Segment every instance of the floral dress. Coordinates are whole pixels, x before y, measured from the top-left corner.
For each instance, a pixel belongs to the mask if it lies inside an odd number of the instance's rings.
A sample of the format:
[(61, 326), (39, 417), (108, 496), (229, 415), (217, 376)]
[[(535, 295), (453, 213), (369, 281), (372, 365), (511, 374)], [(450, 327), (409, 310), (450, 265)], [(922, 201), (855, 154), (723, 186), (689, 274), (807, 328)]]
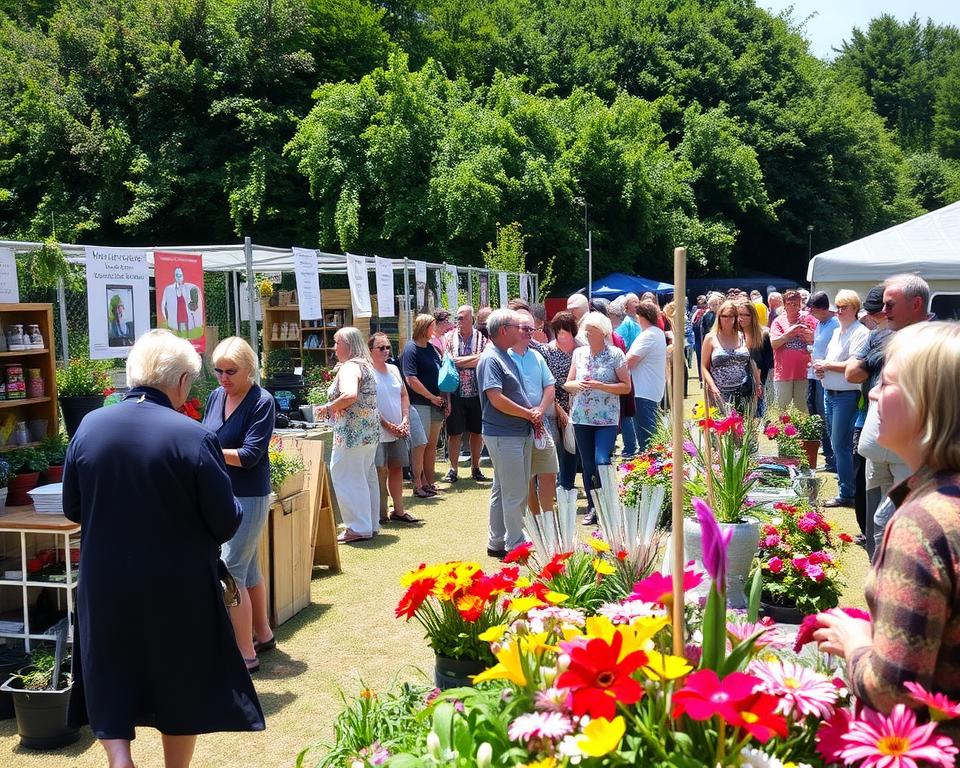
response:
[[(575, 379), (580, 382), (588, 378), (603, 383), (614, 384), (619, 382), (616, 371), (626, 365), (626, 357), (621, 350), (608, 344), (602, 351), (595, 355), (591, 355), (589, 346), (578, 347), (573, 353), (571, 367), (575, 372)], [(589, 389), (574, 396), (571, 414), (571, 418), (574, 424), (594, 426), (615, 426), (619, 424), (620, 414), (620, 404), (619, 395)]]
[[(333, 448), (355, 448), (366, 445), (377, 445), (380, 441), (381, 432), (380, 417), (377, 406), (377, 385), (373, 367), (357, 357), (347, 362), (353, 362), (360, 367), (361, 373), (358, 389), (357, 400), (348, 408), (336, 414), (334, 418), (334, 427)], [(333, 400), (341, 394), (338, 374), (328, 389), (329, 401)]]

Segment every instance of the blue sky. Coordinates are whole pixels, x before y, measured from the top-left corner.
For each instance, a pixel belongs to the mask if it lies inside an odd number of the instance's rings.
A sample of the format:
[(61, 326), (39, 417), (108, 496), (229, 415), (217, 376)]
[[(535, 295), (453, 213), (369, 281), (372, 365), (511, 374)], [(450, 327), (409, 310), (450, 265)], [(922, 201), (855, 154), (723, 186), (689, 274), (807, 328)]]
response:
[(902, 21), (908, 20), (915, 13), (923, 23), (928, 17), (938, 24), (950, 24), (960, 27), (960, 2), (955, 0), (838, 0), (756, 0), (758, 6), (769, 10), (776, 14), (790, 6), (794, 8), (793, 19), (800, 22), (812, 14), (817, 14), (806, 22), (805, 35), (811, 42), (811, 50), (813, 54), (822, 58), (833, 58), (832, 47), (839, 48), (843, 40), (849, 40), (851, 31), (855, 25), (865, 30), (871, 18), (887, 13)]

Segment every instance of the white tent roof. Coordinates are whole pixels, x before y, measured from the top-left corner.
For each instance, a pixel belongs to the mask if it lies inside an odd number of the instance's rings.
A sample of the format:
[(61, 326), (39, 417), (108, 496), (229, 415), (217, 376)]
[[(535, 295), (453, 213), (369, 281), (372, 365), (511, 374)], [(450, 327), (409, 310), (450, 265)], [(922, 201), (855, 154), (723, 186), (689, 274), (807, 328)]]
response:
[(808, 266), (807, 280), (812, 283), (841, 282), (877, 283), (898, 272), (914, 272), (929, 280), (960, 280), (960, 201), (874, 234), (814, 256)]

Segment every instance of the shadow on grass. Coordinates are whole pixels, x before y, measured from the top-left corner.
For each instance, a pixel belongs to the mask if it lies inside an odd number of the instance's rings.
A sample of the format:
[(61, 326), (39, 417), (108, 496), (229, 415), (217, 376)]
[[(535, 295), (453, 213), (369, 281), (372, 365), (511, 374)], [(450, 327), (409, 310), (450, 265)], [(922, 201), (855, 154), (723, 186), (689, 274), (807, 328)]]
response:
[(258, 692), (257, 695), (259, 700), (267, 722), (268, 730), (270, 726), (270, 718), (277, 714), (287, 706), (297, 700), (298, 696), (296, 693), (290, 691), (282, 692)]
[[(12, 749), (12, 754), (41, 757), (47, 756), (53, 752), (65, 758), (81, 756), (98, 743), (89, 726), (83, 726), (79, 732), (79, 740), (72, 744), (55, 750), (36, 750), (23, 747), (18, 744)], [(4, 727), (0, 728), (0, 736), (7, 735), (16, 736), (16, 719), (3, 723)], [(8, 735), (8, 726), (10, 731)]]

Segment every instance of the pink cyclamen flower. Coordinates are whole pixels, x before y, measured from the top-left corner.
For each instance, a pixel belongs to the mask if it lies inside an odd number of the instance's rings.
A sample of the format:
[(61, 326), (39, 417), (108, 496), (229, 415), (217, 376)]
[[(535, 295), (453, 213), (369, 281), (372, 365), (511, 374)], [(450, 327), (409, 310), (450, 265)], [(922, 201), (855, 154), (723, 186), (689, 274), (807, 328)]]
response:
[(805, 571), (805, 575), (812, 580), (819, 583), (825, 580), (826, 575), (821, 565), (815, 565), (811, 564), (806, 567)]
[(839, 693), (830, 678), (793, 662), (776, 660), (778, 661), (753, 661), (746, 671), (755, 675), (762, 681), (761, 689), (779, 698), (778, 713), (799, 719), (813, 715), (820, 719), (828, 719), (832, 714)]
[(779, 557), (774, 557), (770, 558), (768, 564), (770, 572), (775, 574), (780, 573), (783, 569), (783, 560)]
[(556, 741), (573, 732), (573, 724), (569, 717), (559, 712), (553, 711), (523, 713), (510, 724), (508, 734), (511, 740), (527, 743), (533, 740), (546, 739)]
[(904, 682), (904, 687), (909, 691), (913, 699), (927, 707), (932, 720), (937, 721), (951, 720), (960, 716), (960, 703), (952, 701), (943, 693), (927, 691), (922, 685), (912, 681)]
[(921, 764), (953, 768), (958, 750), (949, 736), (935, 734), (937, 724), (933, 722), (918, 726), (914, 712), (902, 704), (897, 704), (889, 717), (869, 709), (864, 709), (859, 719), (852, 722), (847, 733), (841, 737), (845, 744), (838, 755), (846, 765), (857, 763), (860, 768), (917, 768)]

